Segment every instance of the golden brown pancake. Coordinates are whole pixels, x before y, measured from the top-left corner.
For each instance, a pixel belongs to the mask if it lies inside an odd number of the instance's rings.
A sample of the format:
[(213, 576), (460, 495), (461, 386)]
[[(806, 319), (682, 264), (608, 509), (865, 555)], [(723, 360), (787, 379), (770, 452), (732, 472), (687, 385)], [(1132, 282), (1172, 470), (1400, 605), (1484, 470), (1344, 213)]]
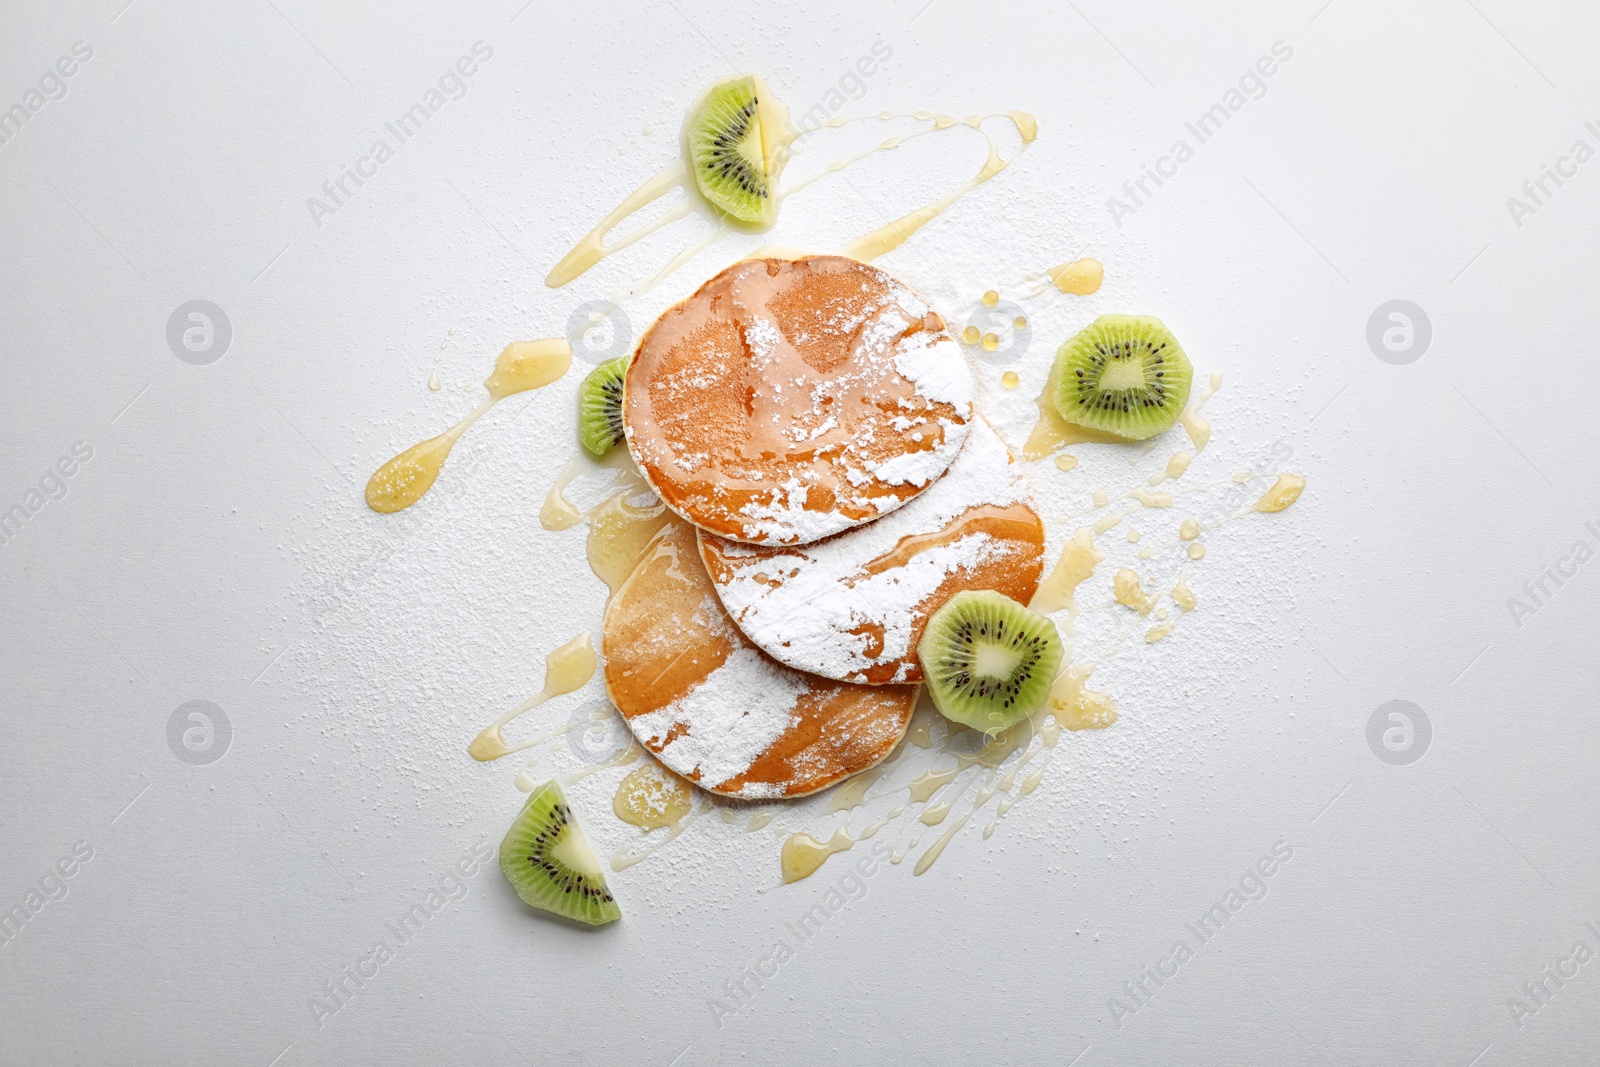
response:
[(909, 724), (917, 693), (916, 686), (861, 686), (827, 680), (787, 669), (750, 644), (724, 613), (699, 558), (694, 528), (675, 521), (658, 534), (607, 606), (603, 639), (605, 683), (610, 696), (636, 737), (671, 770), (713, 792), (744, 798), (798, 797), (820, 790), (874, 765), (893, 750)]
[(953, 461), (967, 433), (973, 385), (966, 359), (937, 314), (906, 287), (875, 267), (835, 255), (792, 260), (772, 258), (740, 262), (713, 278), (691, 297), (663, 314), (643, 337), (627, 373), (623, 411), (628, 445), (644, 476), (669, 507), (692, 523), (722, 537), (755, 544), (806, 544), (894, 511), (932, 484)]
[(981, 419), (974, 419), (963, 449), (944, 476), (903, 508), (873, 523), (812, 544), (790, 547), (745, 545), (700, 532), (701, 555), (724, 608), (750, 641), (788, 666), (838, 680), (873, 684), (918, 682), (924, 677), (915, 653), (928, 617), (955, 593), (968, 589), (992, 589), (1026, 604), (1037, 589), (1044, 561), (1045, 531), (1025, 482), (1002, 442)]

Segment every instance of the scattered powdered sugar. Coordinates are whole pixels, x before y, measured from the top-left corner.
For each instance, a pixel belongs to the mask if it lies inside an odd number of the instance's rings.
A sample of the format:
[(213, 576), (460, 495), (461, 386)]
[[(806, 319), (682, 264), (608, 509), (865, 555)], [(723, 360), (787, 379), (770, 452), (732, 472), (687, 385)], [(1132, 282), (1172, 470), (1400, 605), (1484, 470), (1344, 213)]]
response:
[(890, 307), (882, 313), (862, 324), (856, 336), (860, 349), (874, 356), (881, 356), (910, 328), (911, 322), (895, 308)]
[[(742, 324), (743, 336), (753, 356), (752, 362), (755, 367), (765, 370), (773, 366), (777, 358), (779, 347), (784, 340), (776, 323), (766, 316), (753, 316)], [(796, 379), (792, 384), (803, 385), (803, 379)]]
[(888, 280), (890, 292), (895, 303), (911, 315), (918, 318), (925, 317), (931, 309), (929, 305), (912, 290), (897, 280), (885, 274), (884, 277)]
[(883, 462), (870, 465), (873, 477), (886, 484), (894, 485), (908, 484), (923, 487), (946, 471), (951, 464), (950, 454), (958, 451), (967, 435), (967, 425), (941, 418), (940, 422), (944, 430), (944, 438), (940, 445), (931, 450), (905, 453)]
[(898, 511), (871, 524), (823, 542), (785, 550), (754, 549), (717, 538), (704, 538), (731, 570), (731, 576), (717, 588), (723, 604), (745, 635), (774, 657), (795, 668), (837, 679), (858, 680), (872, 667), (908, 657), (918, 605), (936, 592), (950, 573), (977, 565), (1015, 548), (985, 533), (971, 534), (916, 554), (904, 562), (875, 574), (866, 573), (867, 565), (893, 551), (906, 538), (938, 534), (973, 507), (1032, 503), (1028, 486), (1002, 443), (987, 425), (975, 418), (964, 448), (941, 479)]
[(971, 372), (954, 339), (943, 338), (932, 345), (900, 346), (893, 359), (897, 372), (915, 384), (917, 394), (930, 401), (948, 403), (962, 412), (970, 411), (973, 400), (974, 388)]
[(783, 543), (804, 543), (817, 540), (839, 532), (841, 525), (837, 513), (813, 510), (806, 507), (807, 489), (797, 478), (792, 478), (773, 489), (771, 502), (765, 504), (753, 501), (740, 508), (739, 513), (747, 519), (746, 530), (765, 540)]
[[(698, 773), (698, 784), (712, 789), (748, 771), (751, 764), (798, 721), (797, 701), (810, 690), (810, 682), (793, 672), (778, 668), (752, 647), (737, 647), (719, 667), (677, 700), (656, 711), (630, 718), (629, 725), (637, 736), (647, 739), (665, 766), (685, 777)], [(670, 739), (658, 749), (661, 739)], [(742, 790), (741, 795), (756, 795)]]
[(748, 782), (739, 788), (736, 795), (741, 798), (753, 800), (762, 799), (775, 799), (784, 798), (787, 794), (787, 786), (783, 783)]

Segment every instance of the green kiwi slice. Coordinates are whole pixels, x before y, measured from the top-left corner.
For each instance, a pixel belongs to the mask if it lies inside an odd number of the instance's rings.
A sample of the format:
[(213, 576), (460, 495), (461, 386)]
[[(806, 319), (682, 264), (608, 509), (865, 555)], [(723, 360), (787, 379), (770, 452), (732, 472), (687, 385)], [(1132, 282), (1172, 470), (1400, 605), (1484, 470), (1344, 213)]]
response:
[(499, 853), (501, 869), (522, 900), (533, 907), (595, 926), (617, 921), (622, 912), (607, 887), (600, 863), (576, 822), (558, 781), (551, 779), (532, 792), (502, 842)]
[(583, 447), (598, 459), (624, 440), (622, 406), (624, 383), (629, 357), (621, 356), (598, 365), (586, 376), (579, 388), (579, 439)]
[(758, 80), (750, 75), (719, 83), (710, 89), (688, 121), (686, 129), (687, 145), (693, 172), (700, 193), (719, 211), (741, 222), (759, 227), (769, 226), (776, 220), (776, 207), (769, 181), (767, 142), (762, 125)]
[(1145, 316), (1104, 315), (1061, 346), (1056, 357), (1056, 407), (1066, 421), (1133, 440), (1147, 439), (1170, 429), (1181, 414), (1189, 398), (1193, 374), (1192, 365), (1174, 337), (1158, 318)]
[(992, 735), (1006, 729), (1043, 705), (1059, 670), (1064, 649), (1052, 620), (995, 591), (969, 590), (955, 594), (930, 618), (917, 648), (928, 688), (938, 710), (947, 718)]

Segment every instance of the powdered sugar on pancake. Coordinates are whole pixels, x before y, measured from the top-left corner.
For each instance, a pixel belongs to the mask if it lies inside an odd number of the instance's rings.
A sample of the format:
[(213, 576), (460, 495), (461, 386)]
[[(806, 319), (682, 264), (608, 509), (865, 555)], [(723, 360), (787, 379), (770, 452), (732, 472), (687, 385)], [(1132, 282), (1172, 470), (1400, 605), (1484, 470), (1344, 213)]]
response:
[(748, 771), (753, 761), (797, 722), (796, 703), (810, 687), (798, 673), (774, 668), (765, 656), (752, 647), (740, 647), (692, 690), (660, 710), (629, 719), (630, 729), (650, 746), (663, 763), (670, 769), (714, 790), (729, 780)]
[(623, 409), (627, 442), (644, 475), (669, 507), (696, 525), (730, 539), (759, 544), (804, 544), (892, 513), (938, 478), (959, 453), (971, 415), (973, 381), (965, 356), (923, 300), (877, 268), (841, 257), (813, 257), (795, 262), (775, 259), (739, 263), (712, 280), (693, 297), (664, 314), (647, 333), (628, 372)]
[(890, 753), (908, 725), (915, 700), (915, 687), (851, 685), (793, 671), (761, 652), (731, 623), (715, 594), (698, 553), (694, 528), (675, 521), (659, 533), (607, 607), (603, 640), (606, 689), (637, 739), (671, 770), (713, 792), (752, 799), (806, 795), (869, 767)]
[(997, 588), (1023, 602), (1030, 598), (1042, 567), (1044, 532), (1021, 474), (997, 436), (980, 420), (974, 420), (964, 448), (944, 476), (898, 511), (867, 526), (816, 543), (790, 548), (748, 546), (701, 533), (701, 552), (723, 605), (747, 638), (787, 665), (833, 679), (871, 683), (906, 682), (920, 678), (914, 647), (929, 613), (960, 588)]
[(895, 354), (894, 363), (898, 372), (915, 383), (918, 394), (926, 399), (948, 403), (959, 408), (970, 408), (973, 397), (973, 382), (958, 346), (954, 340), (947, 338), (930, 347), (907, 347)]

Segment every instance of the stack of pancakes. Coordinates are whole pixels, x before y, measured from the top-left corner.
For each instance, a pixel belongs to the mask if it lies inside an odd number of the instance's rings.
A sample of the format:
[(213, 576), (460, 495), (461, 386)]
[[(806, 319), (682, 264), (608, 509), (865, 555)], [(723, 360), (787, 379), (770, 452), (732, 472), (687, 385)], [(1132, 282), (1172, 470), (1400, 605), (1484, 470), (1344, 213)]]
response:
[(605, 679), (609, 694), (639, 740), (671, 770), (715, 793), (753, 799), (804, 796), (869, 768), (892, 752), (908, 726), (922, 675), (915, 648), (930, 615), (961, 589), (994, 589), (1026, 604), (1040, 581), (1046, 532), (1024, 482), (999, 438), (973, 414), (971, 369), (938, 315), (905, 286), (874, 267), (841, 256), (741, 261), (661, 316), (644, 336), (627, 372), (623, 408), (628, 448), (647, 481), (679, 520), (661, 529), (607, 607), (604, 631)]

